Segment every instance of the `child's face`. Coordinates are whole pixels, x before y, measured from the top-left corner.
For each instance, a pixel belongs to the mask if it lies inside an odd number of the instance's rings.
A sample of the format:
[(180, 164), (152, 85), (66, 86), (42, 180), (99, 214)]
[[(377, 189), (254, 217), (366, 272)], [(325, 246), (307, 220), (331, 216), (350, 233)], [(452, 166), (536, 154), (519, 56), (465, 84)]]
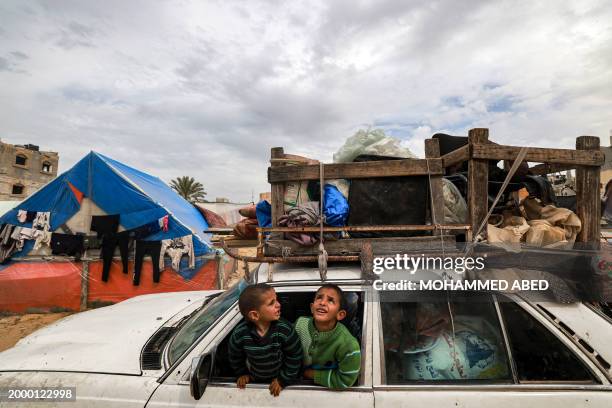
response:
[(332, 322), (334, 323), (345, 318), (346, 312), (341, 307), (339, 295), (333, 288), (320, 288), (316, 293), (314, 301), (311, 305), (311, 312), (315, 321), (319, 323), (328, 323)]
[(258, 309), (256, 314), (258, 322), (269, 322), (279, 320), (280, 316), (280, 304), (277, 299), (276, 293), (274, 289), (272, 289), (264, 293), (261, 306)]

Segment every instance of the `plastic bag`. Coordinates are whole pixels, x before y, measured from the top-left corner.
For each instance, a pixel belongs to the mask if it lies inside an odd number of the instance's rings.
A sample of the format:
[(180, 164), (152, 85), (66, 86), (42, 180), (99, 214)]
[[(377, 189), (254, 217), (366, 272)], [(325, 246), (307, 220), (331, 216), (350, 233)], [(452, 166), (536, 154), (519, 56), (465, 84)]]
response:
[(417, 158), (408, 148), (401, 147), (399, 140), (385, 135), (384, 131), (380, 129), (368, 130), (360, 130), (346, 140), (345, 144), (334, 154), (333, 161), (337, 163), (346, 162), (352, 162), (358, 156), (364, 154), (403, 158)]
[(349, 205), (347, 200), (341, 192), (334, 185), (326, 184), (324, 187), (324, 212), (326, 224), (332, 226), (344, 226), (348, 217), (349, 211)]
[(261, 200), (256, 206), (256, 216), (258, 223), (259, 227), (267, 228), (272, 226), (271, 211), (271, 204), (265, 200)]
[(468, 218), (467, 205), (465, 200), (461, 195), (457, 187), (449, 180), (443, 179), (444, 214), (444, 224), (461, 224), (466, 223)]

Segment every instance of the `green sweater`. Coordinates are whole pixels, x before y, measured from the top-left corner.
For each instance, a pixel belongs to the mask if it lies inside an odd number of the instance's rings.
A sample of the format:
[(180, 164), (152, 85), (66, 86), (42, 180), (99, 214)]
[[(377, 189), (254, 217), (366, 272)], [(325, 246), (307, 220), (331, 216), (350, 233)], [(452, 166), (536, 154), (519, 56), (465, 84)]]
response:
[(333, 330), (325, 332), (320, 332), (315, 328), (312, 317), (299, 317), (295, 324), (295, 328), (302, 344), (304, 355), (304, 367), (314, 369), (314, 382), (325, 387), (337, 389), (346, 388), (352, 386), (358, 378), (361, 364), (361, 357), (360, 346), (358, 342), (344, 325), (338, 322)]

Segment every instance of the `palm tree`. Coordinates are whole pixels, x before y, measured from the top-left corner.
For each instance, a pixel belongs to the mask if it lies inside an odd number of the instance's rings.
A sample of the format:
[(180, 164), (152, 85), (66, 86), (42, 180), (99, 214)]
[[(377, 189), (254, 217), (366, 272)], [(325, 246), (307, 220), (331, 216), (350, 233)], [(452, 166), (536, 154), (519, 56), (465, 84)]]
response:
[(198, 182), (192, 177), (186, 176), (178, 177), (170, 181), (170, 187), (176, 191), (180, 195), (188, 201), (192, 203), (204, 201), (204, 198), (207, 194), (202, 184)]

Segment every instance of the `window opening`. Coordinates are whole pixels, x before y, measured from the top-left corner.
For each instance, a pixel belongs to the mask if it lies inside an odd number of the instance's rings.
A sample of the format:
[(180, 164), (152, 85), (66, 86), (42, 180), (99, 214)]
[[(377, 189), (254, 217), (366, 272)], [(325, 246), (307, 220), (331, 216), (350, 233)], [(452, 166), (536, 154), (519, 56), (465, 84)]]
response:
[(583, 362), (552, 333), (544, 326), (519, 306), (512, 302), (499, 302), (503, 315), (513, 357), (516, 363), (519, 381), (524, 382), (547, 382), (556, 381), (565, 382), (570, 381), (587, 382), (594, 382), (595, 379)]
[(492, 298), (488, 296), (453, 293), (450, 302), (446, 302), (446, 294), (441, 294), (427, 301), (413, 302), (381, 302), (381, 311), (386, 380), (387, 384), (408, 384), (418, 382), (494, 381), (507, 383), (512, 380), (500, 325)]
[(27, 162), (27, 157), (23, 155), (19, 154), (17, 154), (15, 160), (15, 164), (25, 166)]
[[(314, 290), (309, 292), (277, 292), (277, 298), (281, 306), (281, 317), (294, 324), (298, 317), (305, 316), (311, 316), (310, 308), (315, 292)], [(362, 334), (364, 319), (363, 315), (364, 309), (365, 293), (352, 291), (343, 291), (347, 301), (347, 317), (341, 321), (356, 338), (363, 349)], [(217, 383), (233, 382), (237, 379), (230, 367), (229, 360), (229, 340), (233, 330), (232, 328), (217, 347), (215, 354), (213, 381)], [(311, 385), (314, 383), (310, 380), (302, 379), (300, 383)], [(359, 385), (362, 381), (361, 377), (355, 385)]]
[(12, 194), (16, 195), (20, 195), (23, 194), (24, 190), (24, 186), (19, 184), (16, 184), (12, 186)]

